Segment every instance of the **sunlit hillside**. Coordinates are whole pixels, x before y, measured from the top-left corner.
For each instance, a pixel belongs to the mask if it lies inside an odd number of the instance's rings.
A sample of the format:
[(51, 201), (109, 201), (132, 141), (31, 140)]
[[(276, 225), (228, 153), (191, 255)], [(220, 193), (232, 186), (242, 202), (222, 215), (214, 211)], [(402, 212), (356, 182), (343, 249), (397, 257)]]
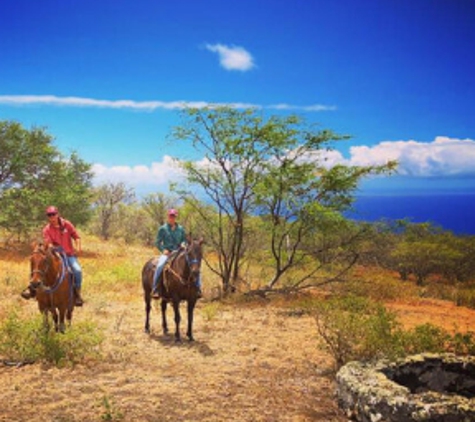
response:
[[(346, 421), (335, 400), (334, 363), (331, 355), (322, 345), (312, 313), (308, 311), (308, 304), (321, 300), (333, 290), (359, 290), (362, 294), (387, 288), (381, 295), (389, 308), (397, 312), (399, 320), (407, 327), (429, 322), (451, 330), (456, 326), (465, 331), (475, 331), (475, 311), (457, 306), (452, 302), (415, 297), (418, 291), (409, 284), (398, 284), (396, 276), (361, 268), (355, 272), (353, 282), (321, 292), (284, 297), (244, 299), (240, 297), (212, 302), (219, 282), (207, 268), (202, 269), (205, 298), (199, 302), (195, 313), (194, 342), (175, 343), (173, 336), (163, 336), (158, 302), (153, 305), (150, 336), (144, 333), (144, 307), (140, 277), (143, 264), (156, 253), (154, 249), (128, 245), (118, 242), (107, 242), (85, 235), (83, 239), (84, 252), (80, 258), (84, 273), (83, 291), (86, 306), (74, 310), (71, 332), (78, 339), (83, 338), (75, 330), (87, 324), (103, 339), (95, 352), (74, 363), (65, 359), (59, 366), (46, 361), (26, 362), (12, 362), (2, 356), (0, 398), (2, 405), (0, 420), (11, 421), (120, 421), (194, 420), (207, 421), (221, 421), (230, 417), (240, 421)], [(0, 327), (14, 313), (18, 315), (18, 330), (38, 315), (36, 303), (20, 298), (19, 293), (27, 285), (29, 277), (29, 248), (0, 250)], [(186, 331), (186, 306), (182, 305), (182, 332)], [(168, 323), (173, 332), (173, 312), (168, 309)]]

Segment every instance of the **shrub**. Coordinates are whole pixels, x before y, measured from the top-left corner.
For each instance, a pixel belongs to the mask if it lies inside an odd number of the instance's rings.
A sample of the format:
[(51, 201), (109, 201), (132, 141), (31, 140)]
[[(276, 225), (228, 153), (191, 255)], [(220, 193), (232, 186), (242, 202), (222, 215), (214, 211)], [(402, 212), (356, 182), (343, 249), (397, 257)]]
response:
[(36, 341), (36, 337), (32, 334), (40, 330), (39, 320), (32, 320), (22, 321), (16, 312), (10, 312), (0, 326), (0, 354), (6, 361), (23, 362), (30, 362), (36, 360), (40, 353), (40, 346)]
[(387, 274), (373, 270), (370, 273), (368, 269), (368, 274), (350, 280), (346, 283), (342, 284), (340, 288), (342, 293), (370, 298), (375, 301), (391, 301), (402, 300), (417, 296), (418, 292), (417, 288), (413, 283), (392, 277)]
[(206, 321), (211, 321), (215, 319), (218, 314), (220, 310), (220, 306), (217, 302), (206, 303), (203, 307), (201, 311), (202, 311), (203, 316)]
[(458, 306), (465, 306), (470, 308), (475, 309), (475, 288), (473, 287), (468, 287), (466, 288), (459, 288), (456, 293), (456, 297), (455, 301)]
[(403, 330), (396, 320), (396, 315), (386, 310), (382, 304), (357, 296), (333, 297), (325, 302), (306, 301), (302, 308), (314, 315), (316, 319), (318, 332), (322, 340), (321, 346), (329, 351), (333, 358), (337, 369), (351, 360), (369, 360), (383, 358), (392, 359), (407, 355), (427, 352), (438, 353), (451, 351), (458, 354), (475, 354), (475, 334), (470, 332), (450, 334), (444, 329), (429, 323), (420, 325), (408, 330)]
[(21, 320), (15, 311), (11, 311), (0, 325), (0, 354), (5, 360), (21, 363), (39, 361), (47, 362), (59, 366), (69, 363), (74, 364), (91, 357), (97, 357), (99, 353), (99, 347), (103, 340), (102, 336), (94, 325), (90, 323), (77, 323), (68, 328), (65, 334), (57, 333), (45, 326), (43, 317), (39, 315), (31, 319)]
[(337, 368), (352, 360), (366, 360), (378, 357), (395, 357), (404, 353), (400, 341), (400, 336), (395, 334), (400, 330), (395, 315), (389, 311), (382, 305), (365, 298), (354, 296), (345, 297), (338, 297), (316, 304), (313, 310), (317, 325), (317, 329), (323, 341), (322, 346), (332, 354)]
[(434, 353), (441, 353), (447, 350), (451, 343), (451, 336), (447, 331), (430, 323), (426, 323), (415, 327), (411, 330), (404, 332), (403, 337), (404, 348), (406, 354), (416, 354), (425, 352)]

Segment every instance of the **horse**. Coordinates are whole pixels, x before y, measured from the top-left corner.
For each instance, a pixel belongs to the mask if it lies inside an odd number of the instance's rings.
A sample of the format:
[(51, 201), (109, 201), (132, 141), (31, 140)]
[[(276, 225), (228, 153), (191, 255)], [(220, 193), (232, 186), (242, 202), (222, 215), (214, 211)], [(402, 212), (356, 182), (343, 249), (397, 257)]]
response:
[(74, 283), (73, 276), (66, 263), (67, 258), (56, 248), (52, 247), (46, 247), (42, 242), (35, 242), (33, 245), (33, 251), (30, 257), (30, 289), (36, 292), (36, 297), (39, 309), (45, 318), (45, 325), (49, 327), (48, 316), (48, 312), (52, 314), (56, 332), (65, 333), (65, 317), (70, 327), (75, 302), (74, 293)]
[[(171, 302), (174, 311), (175, 329), (175, 341), (180, 343), (181, 339), (179, 326), (181, 321), (180, 308), (179, 310), (180, 302), (187, 301), (187, 312), (188, 322), (186, 335), (190, 341), (194, 341), (192, 332), (194, 308), (198, 299), (197, 294), (196, 281), (200, 273), (202, 257), (202, 249), (203, 239), (196, 240), (187, 239), (187, 246), (175, 252), (170, 256), (163, 269), (160, 282), (162, 283), (161, 302), (162, 326), (164, 336), (168, 334), (168, 328), (166, 315), (167, 303)], [(146, 314), (145, 321), (145, 332), (150, 334), (150, 316), (153, 282), (153, 278), (158, 260), (158, 256), (146, 262), (142, 270), (142, 285), (144, 293), (145, 309)]]

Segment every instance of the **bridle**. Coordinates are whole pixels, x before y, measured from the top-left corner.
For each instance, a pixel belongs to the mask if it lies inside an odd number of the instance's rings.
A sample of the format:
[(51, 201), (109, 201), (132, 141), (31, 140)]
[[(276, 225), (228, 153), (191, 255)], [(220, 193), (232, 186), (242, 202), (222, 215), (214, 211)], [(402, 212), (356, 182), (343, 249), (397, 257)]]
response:
[[(166, 267), (165, 272), (171, 272), (179, 282), (185, 285), (191, 285), (193, 276), (198, 276), (200, 272), (201, 262), (201, 258), (191, 257), (189, 251), (193, 248), (193, 243), (192, 243), (181, 252), (179, 252), (169, 265)], [(179, 257), (184, 255), (186, 264), (189, 270), (189, 275), (187, 279), (186, 279), (175, 271), (172, 265)], [(198, 267), (198, 271), (193, 271), (192, 269), (195, 265)]]
[(33, 282), (33, 275), (37, 273), (40, 274), (41, 279), (40, 280), (39, 284), (44, 284), (43, 281), (45, 276), (49, 269), (50, 265), (50, 261), (48, 260), (45, 252), (41, 250), (37, 250), (33, 251), (32, 255), (41, 255), (43, 259), (42, 262), (46, 262), (46, 266), (45, 270), (39, 269), (40, 264), (38, 264), (38, 268), (32, 269), (30, 273), (30, 284), (34, 283)]
[[(32, 269), (30, 273), (30, 286), (35, 289), (40, 288), (40, 287), (46, 292), (51, 294), (55, 292), (63, 282), (65, 278), (67, 268), (61, 257), (59, 258), (61, 262), (61, 271), (57, 278), (52, 286), (47, 286), (45, 283), (45, 277), (49, 270), (51, 265), (51, 261), (48, 256), (46, 252), (40, 249), (36, 249), (31, 255), (40, 255), (44, 258), (42, 262), (46, 262), (46, 266), (45, 269), (39, 269), (40, 263), (38, 263), (38, 268)], [(34, 274), (40, 274), (40, 278), (39, 282), (33, 283)]]

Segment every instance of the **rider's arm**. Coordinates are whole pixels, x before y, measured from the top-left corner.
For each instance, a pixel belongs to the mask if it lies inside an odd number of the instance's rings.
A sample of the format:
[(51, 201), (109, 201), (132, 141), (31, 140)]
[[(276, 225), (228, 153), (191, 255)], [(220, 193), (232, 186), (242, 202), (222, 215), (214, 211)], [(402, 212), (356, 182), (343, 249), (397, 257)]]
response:
[(157, 235), (155, 244), (158, 250), (163, 254), (164, 254), (168, 255), (169, 251), (164, 247), (165, 245), (165, 240), (166, 234), (165, 229), (163, 226), (159, 228)]
[(75, 248), (78, 253), (80, 253), (82, 250), (81, 238), (77, 238), (76, 240), (75, 238)]

